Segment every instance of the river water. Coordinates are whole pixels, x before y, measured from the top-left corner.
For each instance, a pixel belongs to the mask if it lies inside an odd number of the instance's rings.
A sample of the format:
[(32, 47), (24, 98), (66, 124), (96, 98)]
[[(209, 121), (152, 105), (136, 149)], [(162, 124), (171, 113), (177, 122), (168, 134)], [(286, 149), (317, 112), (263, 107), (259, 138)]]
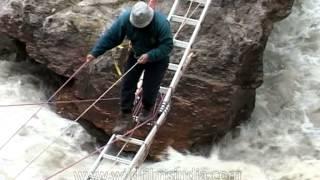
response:
[[(227, 175), (235, 180), (320, 180), (320, 132), (313, 129), (320, 126), (320, 6), (320, 0), (297, 0), (292, 13), (287, 19), (276, 24), (265, 52), (264, 65), (265, 77), (263, 86), (258, 89), (256, 107), (251, 120), (240, 127), (240, 136), (234, 137), (227, 135), (220, 144), (213, 147), (210, 158), (188, 155), (183, 155), (169, 148), (169, 155), (168, 160), (152, 164), (145, 163), (142, 170), (137, 173), (137, 179), (214, 179), (228, 179)], [(80, 159), (89, 153), (82, 148), (94, 141), (80, 126), (58, 116), (50, 108), (46, 107), (0, 152), (0, 180), (13, 179), (32, 159), (56, 137), (62, 136), (48, 151), (17, 178), (23, 180), (43, 179), (58, 170)], [(45, 101), (44, 93), (47, 89), (40, 80), (30, 74), (24, 63), (16, 63), (4, 61), (0, 61), (0, 94), (1, 104), (27, 103)], [(15, 130), (21, 126), (28, 116), (29, 118), (40, 106), (0, 108), (1, 125), (0, 130), (0, 143), (5, 142)], [(83, 171), (90, 167), (97, 156), (86, 160), (57, 177), (52, 179), (76, 179), (82, 175)], [(66, 134), (60, 136), (65, 127), (70, 127)], [(111, 164), (103, 165), (103, 169), (111, 169)], [(122, 168), (116, 165), (116, 169)], [(111, 175), (115, 178), (116, 174)]]

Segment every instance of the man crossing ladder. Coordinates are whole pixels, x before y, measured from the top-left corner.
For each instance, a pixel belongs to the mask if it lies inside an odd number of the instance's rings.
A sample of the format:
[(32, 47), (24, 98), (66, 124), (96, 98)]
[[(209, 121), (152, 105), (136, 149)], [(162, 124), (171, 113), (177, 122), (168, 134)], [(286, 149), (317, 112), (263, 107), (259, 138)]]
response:
[(89, 62), (93, 60), (109, 50), (121, 44), (126, 36), (131, 42), (132, 46), (125, 68), (126, 71), (137, 63), (139, 64), (123, 79), (121, 90), (121, 96), (120, 109), (121, 107), (120, 117), (117, 121), (113, 131), (116, 134), (124, 134), (126, 130), (133, 125), (132, 112), (137, 84), (144, 69), (144, 72), (142, 98), (143, 108), (138, 118), (139, 122), (143, 122), (147, 120), (151, 114), (151, 110), (155, 103), (162, 79), (163, 79), (169, 63), (169, 55), (173, 48), (173, 41), (171, 29), (169, 21), (167, 21), (166, 16), (159, 12), (155, 11), (151, 8), (155, 4), (151, 4), (150, 8), (145, 2), (139, 1), (131, 9), (124, 12), (119, 17), (113, 24), (100, 38), (87, 56), (86, 61)]

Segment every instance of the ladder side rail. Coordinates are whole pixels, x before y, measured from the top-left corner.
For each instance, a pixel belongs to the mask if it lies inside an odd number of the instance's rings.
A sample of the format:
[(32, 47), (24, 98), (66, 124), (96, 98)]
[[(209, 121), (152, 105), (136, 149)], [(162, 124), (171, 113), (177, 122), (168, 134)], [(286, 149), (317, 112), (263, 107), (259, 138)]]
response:
[(91, 177), (95, 172), (101, 162), (101, 161), (103, 158), (103, 156), (109, 148), (111, 144), (112, 144), (115, 137), (115, 134), (113, 134), (111, 138), (109, 140), (107, 144), (104, 148), (102, 152), (101, 152), (99, 156), (92, 167), (89, 171), (88, 174), (85, 179), (88, 180), (92, 179)]
[(176, 72), (174, 77), (170, 84), (169, 89), (170, 93), (167, 93), (164, 99), (164, 103), (168, 103), (182, 75), (181, 72), (182, 74), (181, 70), (186, 61), (191, 50), (192, 45), (194, 42), (196, 37), (197, 37), (199, 30), (200, 32), (201, 25), (204, 19), (210, 5), (212, 0), (208, 0), (204, 8), (200, 17), (199, 22), (195, 28), (195, 29), (190, 40), (187, 48), (186, 48), (181, 61), (180, 61), (178, 69)]
[(151, 143), (153, 139), (159, 128), (160, 127), (155, 126), (154, 125), (152, 129), (149, 133), (144, 142), (144, 143), (139, 149), (132, 161), (129, 168), (127, 170), (122, 179), (125, 180), (127, 179), (130, 174), (133, 168), (138, 168), (136, 167), (141, 166), (137, 163), (142, 159), (140, 158), (145, 157), (146, 150), (147, 148)]
[[(191, 47), (200, 29), (201, 25), (201, 23), (203, 20), (210, 4), (211, 0), (209, 0), (202, 14), (201, 15), (199, 22), (197, 25), (186, 50), (185, 51), (184, 55), (181, 62), (179, 63), (179, 67), (172, 81), (169, 89), (167, 93), (166, 93), (165, 101), (166, 99), (168, 100), (163, 103), (169, 102), (171, 96), (178, 82), (183, 74), (183, 66), (189, 63), (191, 59), (191, 55), (189, 56), (188, 56), (191, 50)], [(164, 123), (165, 120), (168, 113), (168, 111), (164, 111), (158, 119), (157, 122), (149, 133), (146, 139), (145, 138), (145, 142), (140, 148), (133, 160), (130, 166), (126, 172), (123, 177), (124, 180), (130, 175), (130, 173), (140, 159), (144, 155), (146, 147), (150, 145), (154, 138), (154, 137), (159, 129), (160, 125)], [(176, 7), (171, 8), (175, 9), (170, 12), (171, 14), (168, 19), (171, 19), (172, 15), (173, 14)], [(176, 6), (178, 0), (176, 0), (174, 5)]]
[(143, 153), (144, 152), (146, 148), (146, 144), (145, 143), (141, 146), (140, 147), (138, 151), (131, 162), (131, 163), (127, 169), (125, 173), (122, 177), (122, 178), (120, 179), (125, 180), (129, 177), (130, 174), (133, 169), (133, 168), (137, 168), (137, 164), (141, 157), (142, 157)]
[[(176, 10), (178, 5), (180, 4), (180, 0), (175, 0), (169, 13), (167, 17), (167, 20), (170, 22), (172, 18), (172, 17), (174, 14)], [(144, 72), (139, 79), (138, 86), (138, 88), (141, 88), (142, 85), (141, 82), (143, 80), (144, 74)], [(168, 92), (170, 93), (170, 88), (169, 90), (167, 93), (168, 95)]]
[[(179, 67), (174, 76), (173, 80), (172, 80), (167, 92), (163, 101), (162, 109), (165, 108), (166, 105), (168, 105), (174, 92), (176, 87), (182, 76), (186, 66), (191, 62), (191, 58), (193, 54), (192, 53), (188, 55), (187, 58), (181, 61), (181, 64), (178, 65), (181, 67)], [(183, 65), (184, 63), (184, 67)]]
[[(170, 99), (167, 101), (166, 102), (164, 98), (162, 104), (160, 107), (160, 113), (164, 112), (164, 111), (168, 109), (166, 108), (170, 105), (169, 101)], [(170, 88), (166, 88), (165, 96), (169, 96), (169, 98), (172, 94), (172, 89)]]
[[(145, 72), (145, 71), (144, 69), (141, 75), (137, 84), (137, 89), (139, 92), (142, 88), (143, 81)], [(136, 92), (137, 94), (137, 91)]]
[(173, 16), (176, 10), (180, 0), (175, 0), (175, 1), (168, 15), (167, 20), (170, 21), (172, 17), (172, 14)]
[(143, 145), (141, 145), (137, 153), (131, 163), (129, 167), (125, 173), (122, 178), (122, 180), (126, 180), (129, 176), (133, 168), (137, 168), (136, 169), (141, 165), (137, 165), (142, 156), (143, 158), (145, 154), (144, 154), (147, 147), (148, 146), (150, 146), (156, 134), (160, 127), (164, 122), (169, 112), (170, 106), (171, 105), (168, 105), (160, 116), (150, 132), (149, 133), (145, 140)]
[[(182, 58), (179, 64), (176, 72), (171, 82), (162, 104), (165, 107), (163, 111), (155, 124), (152, 129), (149, 133), (144, 142), (139, 149), (126, 172), (122, 178), (124, 180), (128, 178), (133, 168), (138, 168), (139, 164), (138, 164), (142, 157), (145, 157), (147, 148), (150, 146), (154, 138), (160, 127), (165, 121), (170, 108), (170, 104), (169, 103), (171, 99), (173, 93), (175, 89), (183, 74), (185, 67), (190, 63), (191, 59), (191, 54), (190, 54), (192, 46), (200, 30), (201, 26), (211, 2), (211, 0), (208, 0), (205, 5), (204, 10), (203, 10), (198, 23), (195, 27), (195, 29), (186, 48)], [(90, 170), (88, 178), (95, 172), (101, 161), (101, 159), (108, 148), (107, 147), (110, 143), (108, 142), (107, 146), (100, 155), (91, 171)], [(179, 0), (175, 0), (173, 5), (168, 16), (167, 20), (170, 21), (179, 3)], [(111, 139), (115, 137), (114, 133), (113, 135)]]
[[(189, 64), (191, 60), (191, 55), (189, 59), (188, 57), (190, 56), (187, 56), (181, 60), (173, 78), (168, 89), (163, 101), (162, 109), (168, 104), (174, 92), (177, 85), (181, 78), (182, 77), (184, 68)], [(191, 50), (191, 49), (190, 47), (188, 51), (187, 49), (184, 54), (186, 54), (183, 56), (188, 55), (188, 54)]]
[(165, 108), (156, 122), (156, 124), (154, 125), (161, 126), (162, 126), (165, 121), (168, 114), (170, 110), (171, 106), (169, 103)]
[(185, 51), (185, 52), (182, 59), (179, 64), (179, 66), (171, 82), (167, 93), (164, 99), (164, 104), (167, 104), (169, 102), (172, 95), (175, 90), (175, 89), (183, 74), (183, 69), (182, 67), (186, 64), (188, 58), (188, 54), (189, 54), (191, 50), (191, 46), (189, 46)]
[(203, 9), (199, 19), (199, 23), (197, 24), (193, 33), (189, 42), (191, 43), (188, 45), (192, 46), (200, 30), (202, 24), (209, 8), (212, 0), (207, 0), (206, 4), (205, 5), (204, 9)]
[[(132, 170), (136, 165), (145, 152), (146, 146), (147, 145), (152, 141), (154, 137), (157, 132), (159, 127), (157, 125), (152, 128), (153, 129), (149, 133), (146, 139), (145, 140), (144, 144), (140, 147), (137, 153), (132, 161), (132, 162), (126, 172), (122, 178), (124, 180), (128, 178)], [(171, 9), (167, 18), (168, 21), (170, 21), (175, 12), (177, 7), (179, 3), (179, 0), (175, 0), (175, 1)], [(140, 82), (143, 77), (143, 73), (141, 77), (140, 78)], [(161, 119), (165, 119), (165, 116), (161, 116), (164, 117)], [(168, 91), (167, 94), (171, 92), (172, 91)]]
[(193, 53), (190, 53), (187, 57), (187, 58), (183, 60), (183, 63), (181, 67), (177, 72), (174, 77), (172, 81), (171, 82), (170, 87), (171, 87), (173, 92), (174, 92), (180, 80), (184, 73), (186, 68), (190, 62), (191, 60), (191, 56), (192, 58)]
[(122, 178), (124, 180), (126, 180), (129, 176), (133, 168), (137, 168), (139, 165), (136, 164), (141, 160), (141, 157), (145, 157), (147, 152), (145, 151), (151, 144), (154, 139), (155, 136), (159, 129), (161, 125), (162, 124), (158, 123), (159, 121), (163, 122), (166, 118), (167, 112), (169, 111), (166, 111), (162, 113), (157, 122), (153, 127), (151, 131), (149, 133), (144, 142), (144, 143), (139, 149), (137, 153), (131, 163), (129, 168), (128, 168), (126, 172)]

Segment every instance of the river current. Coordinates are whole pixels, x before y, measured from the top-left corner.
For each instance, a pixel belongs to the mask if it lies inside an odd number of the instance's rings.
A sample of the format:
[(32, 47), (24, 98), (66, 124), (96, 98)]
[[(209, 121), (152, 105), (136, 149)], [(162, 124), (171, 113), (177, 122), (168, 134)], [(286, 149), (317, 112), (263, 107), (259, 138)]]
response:
[[(239, 127), (239, 136), (235, 137), (228, 135), (217, 145), (212, 148), (211, 156), (207, 158), (191, 155), (183, 155), (170, 148), (168, 150), (169, 156), (167, 160), (153, 164), (145, 163), (134, 179), (197, 179), (206, 180), (212, 178), (223, 180), (320, 180), (320, 130), (315, 129), (320, 126), (320, 0), (296, 0), (292, 13), (288, 18), (276, 24), (267, 46), (264, 57), (264, 83), (257, 91), (257, 98), (256, 107), (250, 121)], [(0, 153), (0, 180), (11, 180), (44, 148), (56, 137), (61, 136), (50, 149), (16, 179), (24, 180), (43, 179), (58, 170), (80, 159), (89, 153), (82, 148), (95, 141), (79, 125), (56, 115), (49, 107), (45, 107)], [(38, 102), (45, 101), (44, 93), (47, 89), (43, 82), (31, 74), (25, 63), (16, 63), (3, 60), (0, 63), (0, 94), (1, 104), (8, 104)], [(0, 143), (5, 142), (15, 130), (17, 130), (40, 106), (15, 107), (0, 108), (1, 125), (0, 130)], [(88, 159), (54, 179), (65, 180), (78, 179), (93, 163), (97, 156)], [(116, 174), (105, 174), (109, 179), (116, 178)], [(65, 134), (60, 136), (65, 127), (70, 127)], [(111, 164), (105, 164), (103, 170), (110, 169)], [(116, 170), (122, 167), (116, 166)], [(99, 173), (105, 173), (102, 169)]]

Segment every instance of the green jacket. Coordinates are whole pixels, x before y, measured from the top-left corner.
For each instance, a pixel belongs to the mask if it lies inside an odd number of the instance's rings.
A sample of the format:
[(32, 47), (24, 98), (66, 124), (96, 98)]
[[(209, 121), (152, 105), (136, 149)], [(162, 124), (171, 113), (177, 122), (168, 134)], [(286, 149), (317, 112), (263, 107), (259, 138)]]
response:
[(145, 53), (148, 53), (150, 62), (154, 62), (170, 58), (168, 57), (173, 48), (173, 41), (171, 29), (170, 24), (167, 20), (165, 15), (161, 14), (160, 12), (156, 12), (152, 21), (147, 27), (143, 28), (136, 28), (130, 23), (129, 19), (131, 10), (128, 10), (120, 15), (118, 19), (112, 24), (111, 28), (106, 31), (100, 38), (90, 53), (94, 56), (97, 57), (101, 55), (106, 51), (111, 49), (121, 44), (126, 36), (131, 41), (135, 55), (140, 56)]

